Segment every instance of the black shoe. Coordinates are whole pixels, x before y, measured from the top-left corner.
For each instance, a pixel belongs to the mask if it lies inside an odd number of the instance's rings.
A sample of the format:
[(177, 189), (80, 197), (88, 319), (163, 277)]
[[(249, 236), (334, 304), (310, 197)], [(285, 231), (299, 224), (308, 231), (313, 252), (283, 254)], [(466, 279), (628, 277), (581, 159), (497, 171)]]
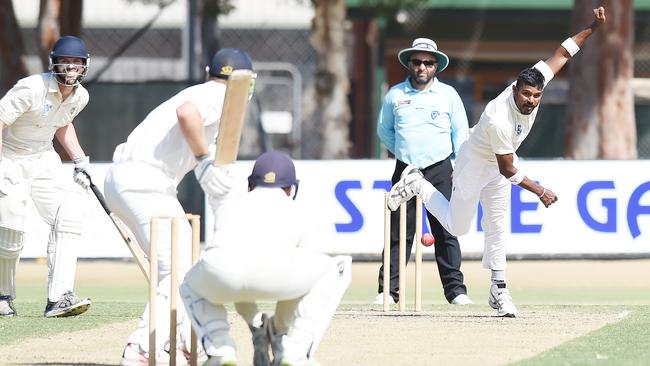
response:
[(75, 316), (83, 313), (88, 310), (91, 304), (90, 299), (86, 298), (82, 299), (77, 297), (73, 292), (69, 291), (64, 293), (58, 301), (54, 302), (49, 301), (45, 309), (44, 316), (48, 318), (53, 317), (62, 317)]
[(13, 317), (17, 315), (17, 313), (14, 307), (13, 302), (11, 296), (7, 295), (0, 295), (0, 317)]

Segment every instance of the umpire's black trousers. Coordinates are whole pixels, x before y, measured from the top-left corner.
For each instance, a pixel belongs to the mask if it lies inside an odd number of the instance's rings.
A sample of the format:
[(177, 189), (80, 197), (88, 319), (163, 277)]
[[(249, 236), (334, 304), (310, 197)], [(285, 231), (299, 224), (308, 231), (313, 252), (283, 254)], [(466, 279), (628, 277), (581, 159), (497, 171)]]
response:
[[(435, 255), (439, 273), (446, 299), (451, 302), (456, 296), (467, 292), (463, 275), (460, 270), (461, 260), (461, 250), (457, 238), (446, 231), (432, 214), (426, 211), (432, 234), (435, 238)], [(451, 160), (449, 157), (421, 170), (425, 179), (429, 182), (448, 199), (451, 195), (452, 183), (452, 167)], [(391, 213), (390, 276), (390, 293), (394, 300), (398, 302), (399, 286), (399, 210)], [(406, 259), (408, 263), (411, 254), (415, 232), (415, 197), (407, 202)], [(407, 164), (397, 159), (392, 179), (392, 184), (396, 184)], [(379, 271), (379, 293), (383, 292), (383, 263)]]

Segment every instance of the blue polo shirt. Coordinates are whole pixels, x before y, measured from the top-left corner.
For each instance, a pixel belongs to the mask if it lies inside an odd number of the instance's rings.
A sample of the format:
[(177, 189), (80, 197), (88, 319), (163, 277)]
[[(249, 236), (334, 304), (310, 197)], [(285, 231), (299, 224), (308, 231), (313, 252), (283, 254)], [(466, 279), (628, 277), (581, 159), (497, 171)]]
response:
[(394, 154), (396, 158), (408, 164), (415, 164), (421, 169), (443, 160), (452, 154), (456, 155), (461, 144), (466, 140), (468, 132), (468, 120), (462, 101), (455, 89), (435, 78), (430, 88), (421, 91), (413, 88), (408, 77), (405, 81), (394, 86), (387, 93), (378, 118), (377, 133), (382, 143)]

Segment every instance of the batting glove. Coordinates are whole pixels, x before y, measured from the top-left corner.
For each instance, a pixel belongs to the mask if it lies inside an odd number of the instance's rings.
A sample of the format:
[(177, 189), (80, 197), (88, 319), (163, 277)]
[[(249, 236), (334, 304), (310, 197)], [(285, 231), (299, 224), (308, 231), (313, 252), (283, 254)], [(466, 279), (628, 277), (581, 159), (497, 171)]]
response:
[(194, 173), (204, 192), (211, 198), (220, 198), (229, 193), (235, 183), (235, 179), (230, 175), (229, 175), (227, 166), (213, 166), (213, 160), (206, 156), (200, 159), (197, 165), (194, 169)]
[(73, 160), (74, 164), (74, 168), (73, 177), (74, 181), (86, 190), (90, 187), (90, 178), (89, 180), (90, 172), (90, 162), (88, 156), (84, 156), (84, 157)]

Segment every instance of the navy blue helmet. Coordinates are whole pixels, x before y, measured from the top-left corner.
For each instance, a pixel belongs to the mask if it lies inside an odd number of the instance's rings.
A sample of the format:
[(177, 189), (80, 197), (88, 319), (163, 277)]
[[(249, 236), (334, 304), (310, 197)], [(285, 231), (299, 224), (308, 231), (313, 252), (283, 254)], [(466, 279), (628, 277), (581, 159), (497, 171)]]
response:
[(227, 79), (231, 73), (235, 70), (241, 69), (252, 70), (252, 61), (249, 55), (245, 52), (236, 48), (223, 48), (216, 53), (211, 60), (210, 65), (205, 68), (209, 75), (223, 79)]
[(298, 189), (299, 181), (296, 177), (295, 165), (290, 157), (286, 154), (276, 150), (271, 150), (260, 155), (256, 160), (251, 174), (248, 178), (249, 188), (258, 186), (267, 187), (272, 187), (287, 188), (295, 185), (294, 200)]
[[(79, 84), (84, 76), (86, 76), (90, 60), (90, 56), (84, 42), (79, 38), (75, 36), (61, 36), (55, 43), (49, 57), (49, 70), (53, 72), (58, 82), (65, 85), (75, 85)], [(59, 62), (60, 57), (71, 57), (83, 59), (83, 66), (79, 65), (75, 66), (68, 64), (64, 64)], [(66, 81), (66, 76), (72, 72), (76, 73), (76, 79)]]

